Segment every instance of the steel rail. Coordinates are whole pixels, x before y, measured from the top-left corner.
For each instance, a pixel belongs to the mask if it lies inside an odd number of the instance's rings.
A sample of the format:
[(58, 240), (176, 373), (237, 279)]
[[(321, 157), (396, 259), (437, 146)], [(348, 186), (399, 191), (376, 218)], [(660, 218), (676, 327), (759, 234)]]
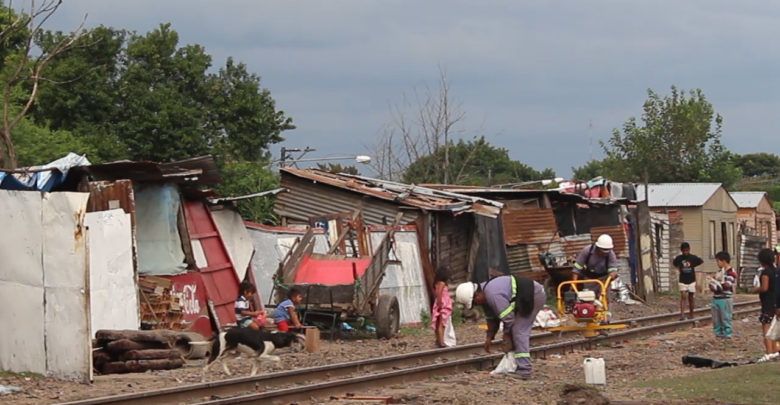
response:
[[(458, 369), (460, 362), (471, 364), (470, 368), (485, 362), (490, 363), (501, 355), (484, 355), (483, 344), (476, 343), (449, 348), (429, 350), (409, 353), (292, 370), (250, 377), (242, 377), (162, 389), (68, 402), (65, 405), (126, 404), (171, 403), (189, 403), (207, 398), (217, 398), (264, 389), (265, 393), (253, 395), (264, 395), (273, 392), (285, 392), (284, 388), (278, 391), (267, 391), (275, 388), (299, 385), (292, 390), (302, 390), (302, 385), (313, 381), (330, 380), (386, 370), (394, 370), (380, 375), (388, 374), (388, 381), (394, 381), (393, 374), (413, 369), (453, 364), (450, 370)], [(628, 319), (620, 322), (628, 323), (635, 327), (605, 336), (548, 344), (565, 336), (575, 335), (576, 332), (555, 333), (545, 332), (532, 335), (532, 356), (544, 358), (548, 354), (570, 352), (578, 348), (588, 349), (599, 343), (632, 336), (637, 333), (658, 333), (675, 329), (692, 323), (705, 322), (710, 318), (706, 316), (679, 321), (667, 322), (671, 319), (677, 318), (680, 314), (674, 313)], [(749, 301), (734, 304), (735, 308), (758, 306), (759, 301)], [(328, 389), (334, 381), (328, 381), (317, 384), (316, 392)], [(757, 311), (757, 307), (736, 312), (735, 315)], [(710, 308), (698, 308), (695, 313), (709, 312)], [(343, 382), (351, 379), (347, 378), (335, 386), (348, 386)], [(447, 359), (469, 357), (471, 358), (452, 361)], [(432, 362), (439, 362), (434, 365), (420, 365)]]

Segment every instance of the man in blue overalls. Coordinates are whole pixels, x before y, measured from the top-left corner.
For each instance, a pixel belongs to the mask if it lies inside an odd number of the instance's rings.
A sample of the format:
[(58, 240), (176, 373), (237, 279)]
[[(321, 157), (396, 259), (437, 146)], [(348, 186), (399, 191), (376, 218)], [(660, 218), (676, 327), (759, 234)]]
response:
[(499, 276), (481, 284), (471, 283), (461, 283), (456, 290), (456, 301), (462, 304), (469, 310), (474, 304), (483, 306), (488, 323), (488, 328), (485, 344), (486, 351), (490, 352), (491, 343), (499, 329), (499, 323), (503, 321), (503, 338), (505, 343), (512, 345), (517, 366), (514, 376), (523, 379), (531, 378), (532, 368), (530, 350), (530, 335), (536, 315), (543, 307), (546, 301), (546, 294), (542, 285), (534, 281), (520, 277), (512, 276)]

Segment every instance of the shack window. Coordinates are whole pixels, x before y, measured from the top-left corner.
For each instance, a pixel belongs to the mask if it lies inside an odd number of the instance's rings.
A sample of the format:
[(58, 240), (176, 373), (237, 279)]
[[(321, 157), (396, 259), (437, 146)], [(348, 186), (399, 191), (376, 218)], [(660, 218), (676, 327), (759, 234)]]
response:
[(662, 240), (661, 236), (663, 231), (663, 225), (661, 224), (656, 223), (655, 226), (655, 243), (656, 257), (658, 258), (662, 257), (661, 240)]
[(709, 234), (710, 240), (710, 257), (714, 257), (717, 252), (717, 245), (716, 240), (717, 242), (716, 231), (716, 222), (714, 221), (710, 221), (710, 230)]
[(727, 223), (725, 222), (721, 222), (721, 246), (724, 251), (728, 250), (728, 245), (729, 247), (728, 240), (727, 227)]

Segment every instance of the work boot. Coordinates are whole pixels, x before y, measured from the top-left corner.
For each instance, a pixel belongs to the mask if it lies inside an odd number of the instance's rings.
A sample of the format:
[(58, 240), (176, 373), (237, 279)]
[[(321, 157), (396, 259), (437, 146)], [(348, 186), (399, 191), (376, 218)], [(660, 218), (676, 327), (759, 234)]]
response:
[(512, 373), (508, 373), (507, 376), (508, 376), (515, 379), (524, 380), (522, 381), (530, 380), (533, 376), (529, 373), (522, 373), (514, 372)]

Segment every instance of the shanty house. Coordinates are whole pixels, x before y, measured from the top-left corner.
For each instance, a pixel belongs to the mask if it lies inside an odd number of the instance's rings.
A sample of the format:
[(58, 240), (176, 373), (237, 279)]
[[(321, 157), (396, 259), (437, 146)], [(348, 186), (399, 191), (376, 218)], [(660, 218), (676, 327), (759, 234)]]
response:
[[(692, 253), (702, 257), (704, 263), (699, 269), (708, 272), (716, 272), (717, 268), (714, 257), (717, 252), (723, 250), (733, 253), (738, 252), (738, 235), (737, 204), (728, 192), (724, 189), (720, 183), (663, 183), (647, 185), (648, 205), (652, 211), (666, 213), (676, 210), (682, 218), (684, 240), (690, 243)], [(645, 187), (641, 185), (637, 188), (639, 201), (645, 201)]]
[(505, 266), (506, 259), (501, 240), (501, 226), (498, 218), (502, 204), (486, 199), (383, 180), (345, 174), (337, 174), (311, 169), (283, 168), (281, 172), (281, 186), (289, 192), (278, 195), (274, 208), (283, 226), (298, 224), (315, 225), (335, 213), (345, 213), (360, 210), (366, 225), (391, 225), (398, 213), (402, 214), (400, 225), (415, 225), (427, 285), (431, 289), (435, 270), (441, 264), (452, 268), (452, 282), (459, 282), (472, 278), (487, 279), (488, 266), (496, 264)]
[(744, 233), (759, 236), (766, 238), (766, 247), (773, 247), (777, 245), (777, 236), (775, 228), (776, 220), (776, 215), (771, 202), (766, 192), (732, 192), (731, 195), (737, 204), (738, 208), (738, 219)]

